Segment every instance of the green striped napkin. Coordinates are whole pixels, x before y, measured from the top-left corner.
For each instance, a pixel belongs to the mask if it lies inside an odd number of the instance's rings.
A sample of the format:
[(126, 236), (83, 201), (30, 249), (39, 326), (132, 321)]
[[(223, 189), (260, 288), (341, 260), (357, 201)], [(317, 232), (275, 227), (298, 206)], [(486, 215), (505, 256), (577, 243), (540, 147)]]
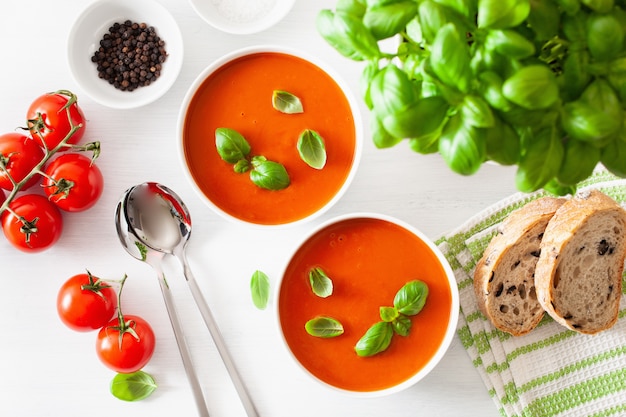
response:
[[(473, 271), (486, 246), (496, 232), (497, 226), (509, 213), (530, 201), (544, 195), (541, 191), (530, 194), (518, 193), (479, 213), (459, 228), (437, 240), (437, 244), (448, 260), (454, 270), (460, 294), (460, 314), (457, 332), (474, 365), (480, 374), (501, 415), (506, 417), (589, 416), (599, 417), (612, 416), (626, 416), (626, 298), (622, 297), (619, 320), (613, 328), (593, 336), (584, 335), (568, 330), (552, 320), (547, 314), (539, 325), (527, 335), (515, 337), (498, 330), (479, 312), (473, 290)], [(603, 170), (599, 170), (580, 185), (579, 190), (598, 188), (626, 207), (626, 179), (620, 179)]]

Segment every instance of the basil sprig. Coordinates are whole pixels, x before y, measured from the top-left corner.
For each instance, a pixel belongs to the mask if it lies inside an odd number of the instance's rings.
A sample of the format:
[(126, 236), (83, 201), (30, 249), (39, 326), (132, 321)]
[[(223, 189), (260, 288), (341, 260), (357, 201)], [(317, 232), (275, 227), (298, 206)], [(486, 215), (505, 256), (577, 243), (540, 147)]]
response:
[(389, 347), (394, 333), (404, 337), (409, 334), (412, 324), (410, 317), (415, 315), (422, 311), (428, 296), (428, 286), (422, 281), (416, 279), (405, 284), (395, 295), (392, 307), (380, 307), (380, 321), (371, 326), (356, 344), (354, 348), (358, 356), (365, 357), (372, 356), (384, 351)]
[(270, 190), (280, 190), (285, 188), (290, 185), (290, 178), (284, 166), (280, 163), (268, 160), (263, 156), (251, 156), (251, 148), (248, 142), (240, 133), (233, 129), (223, 127), (215, 129), (215, 140), (217, 151), (221, 158), (225, 161), (234, 165), (233, 168), (235, 172), (240, 173), (250, 172), (250, 179), (256, 185), (262, 188)]
[(149, 374), (141, 370), (133, 373), (118, 373), (113, 379), (110, 386), (111, 393), (117, 398), (124, 401), (137, 401), (142, 400), (150, 396), (157, 387), (157, 385), (153, 377)]

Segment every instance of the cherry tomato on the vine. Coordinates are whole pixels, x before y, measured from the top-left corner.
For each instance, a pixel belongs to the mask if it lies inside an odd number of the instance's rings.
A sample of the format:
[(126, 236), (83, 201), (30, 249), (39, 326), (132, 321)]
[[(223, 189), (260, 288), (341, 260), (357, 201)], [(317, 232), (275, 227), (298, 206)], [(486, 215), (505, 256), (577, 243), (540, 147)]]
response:
[[(70, 132), (73, 124), (74, 126), (83, 125), (65, 142), (68, 144), (77, 144), (81, 139), (84, 134), (86, 123), (84, 115), (77, 103), (77, 98), (72, 92), (61, 90), (56, 92), (44, 94), (34, 100), (28, 109), (26, 117), (29, 130), (34, 138), (44, 146), (51, 150), (57, 146)], [(70, 117), (68, 117), (67, 108), (69, 111)], [(62, 148), (59, 150), (70, 149), (68, 148)]]
[(4, 234), (11, 244), (24, 252), (38, 252), (48, 248), (58, 241), (62, 233), (63, 221), (61, 213), (58, 208), (45, 197), (38, 194), (26, 194), (20, 196), (11, 202), (8, 208), (1, 213), (0, 220)]
[(45, 192), (49, 199), (61, 209), (70, 212), (75, 212), (87, 210), (95, 204), (103, 192), (104, 180), (101, 171), (89, 158), (77, 153), (65, 153), (54, 159), (45, 169), (45, 175), (42, 183)]
[(87, 272), (75, 275), (67, 280), (61, 287), (57, 296), (57, 311), (62, 322), (73, 330), (83, 332), (100, 329), (110, 321), (116, 312), (118, 303), (116, 291), (112, 286)]
[[(16, 183), (21, 181), (30, 174), (32, 170), (44, 157), (44, 150), (31, 137), (15, 132), (0, 135), (0, 160), (6, 169), (0, 170), (0, 188), (10, 191), (14, 188), (11, 179)], [(35, 174), (25, 183), (21, 190), (25, 190), (39, 181), (39, 174)]]
[[(155, 335), (150, 325), (143, 318), (133, 315), (126, 315), (121, 322), (119, 318), (113, 319), (104, 327), (99, 332), (97, 336), (96, 347), (97, 355), (104, 364), (111, 369), (119, 373), (130, 373), (135, 372), (143, 368), (148, 362), (153, 354), (155, 346)], [(121, 343), (120, 342), (120, 333), (122, 334)]]
[(6, 200), (6, 196), (3, 190), (1, 188), (0, 190), (0, 207)]

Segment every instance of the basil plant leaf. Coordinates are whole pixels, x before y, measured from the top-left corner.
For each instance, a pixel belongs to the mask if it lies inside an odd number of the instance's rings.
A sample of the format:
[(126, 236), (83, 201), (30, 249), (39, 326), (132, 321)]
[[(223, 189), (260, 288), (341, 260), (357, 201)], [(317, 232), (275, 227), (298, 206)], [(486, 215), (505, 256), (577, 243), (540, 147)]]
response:
[(463, 121), (461, 116), (458, 113), (449, 120), (439, 138), (438, 149), (443, 159), (453, 171), (463, 175), (470, 175), (478, 171), (486, 157), (487, 147), (487, 139), (486, 130), (474, 126)]
[(300, 156), (303, 161), (312, 168), (320, 170), (324, 168), (327, 160), (327, 156), (325, 147), (325, 143), (322, 137), (316, 131), (309, 129), (305, 129), (300, 135), (298, 140), (297, 147)]
[(305, 329), (309, 335), (322, 338), (330, 338), (339, 336), (344, 333), (344, 329), (342, 324), (337, 320), (330, 317), (320, 316), (310, 320), (305, 323)]
[(394, 332), (392, 324), (388, 322), (380, 321), (370, 327), (364, 335), (359, 339), (354, 348), (357, 355), (361, 357), (369, 357), (384, 351), (389, 347)]
[(513, 30), (495, 30), (489, 30), (485, 40), (485, 46), (489, 49), (499, 53), (510, 58), (517, 59), (522, 59), (527, 58), (535, 54), (535, 45), (523, 35)]
[(512, 28), (522, 23), (528, 16), (530, 12), (530, 0), (478, 0), (478, 17), (477, 22), (479, 28), (503, 29)]
[(517, 188), (523, 192), (532, 192), (541, 188), (551, 180), (558, 175), (562, 162), (564, 154), (564, 148), (561, 139), (555, 130), (556, 129), (546, 128), (541, 130), (531, 138), (524, 138), (526, 143), (525, 150), (520, 159), (515, 179)]
[(388, 115), (394, 115), (405, 110), (409, 106), (416, 102), (419, 96), (419, 92), (414, 83), (409, 79), (408, 74), (392, 63), (391, 63), (374, 75), (370, 89), (370, 97), (373, 107), (374, 113), (381, 119)]
[(618, 176), (624, 178), (626, 177), (626, 138), (623, 137), (625, 132), (622, 132), (622, 136), (610, 142), (607, 146), (602, 149), (601, 158), (602, 163), (609, 171)]
[(554, 75), (548, 67), (543, 65), (530, 65), (522, 68), (504, 82), (502, 91), (504, 96), (512, 102), (526, 109), (531, 110), (544, 109), (556, 103), (559, 98), (559, 88)]
[(270, 284), (269, 277), (263, 272), (258, 270), (253, 273), (250, 282), (250, 288), (251, 292), (252, 300), (254, 304), (258, 309), (263, 310), (267, 307), (268, 302), (270, 294)]
[(141, 370), (133, 373), (118, 373), (113, 379), (110, 386), (111, 393), (117, 398), (124, 401), (137, 401), (145, 399), (151, 395), (157, 387), (156, 383), (153, 377), (147, 373)]
[(244, 159), (249, 155), (251, 148), (249, 144), (241, 134), (234, 129), (226, 128), (217, 128), (215, 131), (215, 138), (217, 151), (222, 159), (227, 162), (234, 164), (238, 162), (239, 160)]
[(285, 168), (282, 164), (276, 162), (270, 161), (263, 157), (255, 156), (251, 161), (253, 169), (250, 172), (250, 178), (254, 184), (262, 188), (270, 190), (280, 190), (286, 188), (290, 183), (290, 178)]
[(563, 161), (557, 176), (558, 181), (562, 184), (567, 185), (575, 185), (591, 175), (601, 156), (601, 149), (586, 142), (570, 139), (564, 143), (564, 154)]
[(393, 305), (402, 314), (409, 316), (418, 314), (423, 308), (426, 302), (429, 292), (427, 284), (419, 280), (414, 280), (405, 284), (395, 295)]
[(333, 283), (332, 281), (323, 270), (323, 269), (319, 267), (314, 267), (309, 272), (309, 280), (313, 293), (321, 298), (325, 298), (333, 294)]
[(394, 136), (387, 132), (378, 117), (372, 115), (370, 122), (371, 133), (373, 142), (376, 148), (381, 149), (388, 148), (392, 147), (401, 142), (403, 138), (399, 138)]
[(409, 333), (412, 326), (412, 321), (408, 316), (404, 315), (399, 315), (396, 319), (392, 321), (392, 324), (394, 332), (401, 336), (408, 336)]
[(395, 137), (402, 138), (421, 138), (431, 135), (440, 129), (446, 118), (449, 108), (447, 101), (439, 96), (431, 96), (419, 99), (401, 111), (390, 114), (386, 116), (381, 120), (385, 130)]
[(361, 17), (365, 14), (366, 8), (366, 0), (337, 0), (335, 7), (336, 11), (341, 12), (348, 14), (351, 14), (357, 17)]
[(587, 21), (587, 45), (592, 57), (599, 61), (605, 61), (613, 59), (622, 52), (624, 37), (624, 31), (618, 19), (613, 14), (591, 14)]
[(346, 57), (356, 61), (373, 60), (379, 58), (381, 52), (376, 39), (364, 25), (361, 18), (349, 13), (339, 11), (335, 12), (326, 9), (319, 12), (316, 19), (316, 28), (319, 34), (323, 37), (325, 41), (341, 54)]
[(303, 106), (301, 100), (295, 95), (289, 92), (280, 90), (274, 90), (272, 96), (272, 102), (274, 109), (287, 114), (295, 114), (304, 112)]
[(403, 31), (408, 23), (416, 16), (417, 10), (417, 3), (413, 0), (403, 0), (405, 1), (394, 2), (372, 7), (368, 7), (363, 17), (363, 22), (365, 26), (373, 35), (375, 39), (380, 40), (389, 38)]
[(461, 36), (460, 32), (454, 24), (448, 23), (439, 30), (432, 44), (431, 49), (430, 63), (433, 71), (441, 82), (462, 92), (469, 92), (472, 75), (470, 64), (470, 57), (469, 48), (465, 39), (465, 35)]

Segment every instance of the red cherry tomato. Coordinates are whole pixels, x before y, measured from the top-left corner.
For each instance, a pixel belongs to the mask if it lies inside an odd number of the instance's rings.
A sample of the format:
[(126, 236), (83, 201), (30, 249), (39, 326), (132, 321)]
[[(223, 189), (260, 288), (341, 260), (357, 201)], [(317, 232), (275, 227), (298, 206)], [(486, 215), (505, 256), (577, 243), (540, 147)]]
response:
[(113, 287), (87, 272), (70, 277), (60, 288), (57, 298), (57, 311), (62, 322), (73, 330), (83, 332), (100, 329), (110, 321), (116, 312), (117, 304), (117, 293)]
[(3, 190), (1, 188), (0, 190), (0, 207), (6, 200), (6, 196)]
[(0, 217), (0, 221), (6, 238), (17, 248), (26, 252), (38, 252), (48, 248), (58, 241), (62, 233), (63, 220), (60, 211), (46, 197), (36, 194), (26, 194), (15, 199), (9, 205), (9, 209), (3, 211)]
[[(74, 126), (83, 125), (67, 141), (68, 144), (76, 144), (80, 141), (84, 134), (85, 126), (85, 118), (83, 113), (77, 102), (77, 98), (73, 93), (63, 90), (53, 93), (47, 93), (35, 99), (30, 106), (27, 112), (27, 125), (33, 137), (43, 146), (45, 145), (50, 150), (56, 147), (70, 132), (73, 124)], [(67, 113), (67, 109), (69, 109), (69, 118)], [(61, 148), (61, 150), (69, 148)]]
[(104, 180), (101, 171), (89, 158), (77, 153), (66, 153), (57, 157), (46, 167), (43, 182), (44, 190), (49, 199), (61, 209), (70, 212), (75, 212), (87, 210), (97, 202), (103, 191)]
[(148, 362), (153, 354), (155, 346), (155, 336), (151, 327), (145, 320), (140, 317), (132, 315), (127, 315), (123, 317), (124, 327), (128, 326), (128, 329), (122, 329), (122, 341), (120, 346), (120, 322), (117, 318), (112, 320), (104, 327), (99, 332), (97, 336), (96, 349), (97, 355), (104, 364), (111, 369), (119, 373), (130, 373), (135, 372), (143, 368)]
[[(0, 136), (0, 159), (7, 170), (0, 170), (0, 188), (10, 191), (13, 189), (13, 184), (10, 179), (11, 177), (16, 183), (23, 180), (44, 157), (44, 150), (31, 138), (19, 133), (7, 133)], [(37, 173), (23, 185), (22, 191), (27, 189), (39, 181), (40, 177)]]

